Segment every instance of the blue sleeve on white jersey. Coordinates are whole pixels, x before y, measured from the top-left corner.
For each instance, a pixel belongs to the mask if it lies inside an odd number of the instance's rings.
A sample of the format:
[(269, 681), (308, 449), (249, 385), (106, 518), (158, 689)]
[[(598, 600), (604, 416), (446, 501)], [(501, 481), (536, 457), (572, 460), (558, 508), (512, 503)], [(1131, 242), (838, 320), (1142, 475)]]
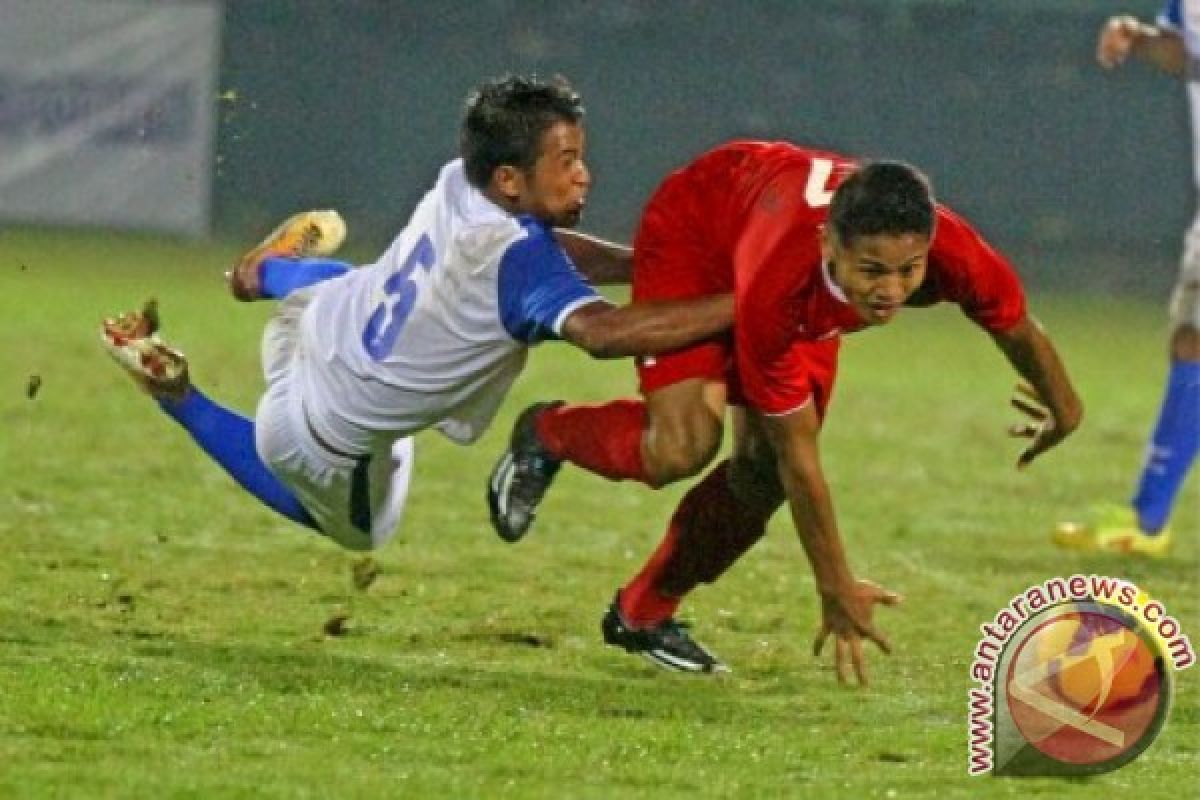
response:
[(1160, 26), (1169, 28), (1178, 32), (1182, 32), (1184, 25), (1181, 0), (1167, 0), (1158, 17), (1157, 22)]
[(500, 316), (504, 327), (514, 339), (529, 344), (561, 336), (559, 328), (569, 311), (601, 297), (584, 279), (558, 244), (549, 228), (530, 218), (522, 218), (521, 223), (526, 230), (527, 236), (511, 244), (502, 257), (498, 272), (498, 296)]

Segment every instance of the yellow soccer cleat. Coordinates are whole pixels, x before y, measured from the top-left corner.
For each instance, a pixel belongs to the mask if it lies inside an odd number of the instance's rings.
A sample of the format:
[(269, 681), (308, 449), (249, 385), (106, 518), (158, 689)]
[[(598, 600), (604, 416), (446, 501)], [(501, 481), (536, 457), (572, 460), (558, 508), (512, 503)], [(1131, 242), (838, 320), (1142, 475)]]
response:
[(274, 257), (301, 258), (330, 255), (340, 247), (346, 236), (346, 224), (338, 212), (330, 210), (300, 212), (286, 219), (259, 244), (242, 256), (232, 270), (225, 273), (231, 291), (238, 300), (251, 301), (260, 299), (261, 280), (260, 267), (264, 260)]
[(1124, 553), (1155, 557), (1165, 556), (1169, 550), (1171, 533), (1168, 527), (1155, 534), (1149, 534), (1140, 528), (1136, 514), (1131, 508), (1123, 506), (1108, 506), (1097, 510), (1091, 522), (1062, 522), (1057, 525), (1052, 536), (1053, 543), (1062, 549)]

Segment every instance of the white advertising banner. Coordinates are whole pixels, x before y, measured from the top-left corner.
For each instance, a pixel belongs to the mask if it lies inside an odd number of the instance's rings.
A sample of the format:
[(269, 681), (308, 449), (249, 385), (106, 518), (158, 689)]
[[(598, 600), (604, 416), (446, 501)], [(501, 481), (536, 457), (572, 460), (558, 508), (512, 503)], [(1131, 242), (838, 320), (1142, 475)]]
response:
[(209, 231), (221, 6), (218, 0), (0, 0), (0, 219), (160, 230), (199, 236)]

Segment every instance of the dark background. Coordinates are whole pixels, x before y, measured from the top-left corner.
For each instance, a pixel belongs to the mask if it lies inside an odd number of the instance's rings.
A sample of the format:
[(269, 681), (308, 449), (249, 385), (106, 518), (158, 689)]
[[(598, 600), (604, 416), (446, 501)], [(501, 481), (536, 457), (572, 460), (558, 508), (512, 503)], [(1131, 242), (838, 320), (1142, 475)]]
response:
[(1193, 209), (1189, 122), (1183, 85), (1139, 63), (1108, 74), (1094, 64), (1095, 36), (1107, 15), (1124, 10), (1152, 19), (1160, 3), (1065, 0), (807, 0), (708, 0), (501, 0), (401, 2), (378, 0), (232, 0), (225, 5), (215, 214), (218, 234), (256, 235), (277, 218), (304, 207), (337, 207), (349, 218), (354, 242), (377, 249), (396, 233), (442, 163), (455, 155), (458, 117), (465, 94), (480, 79), (509, 71), (565, 74), (582, 92), (588, 109), (589, 157), (596, 182), (584, 228), (611, 237), (628, 238), (647, 195), (669, 170), (729, 137), (784, 138), (860, 155), (905, 158), (931, 174), (940, 195), (1018, 261), (1025, 278), (1039, 288), (1165, 292), (1173, 278), (1183, 233)]

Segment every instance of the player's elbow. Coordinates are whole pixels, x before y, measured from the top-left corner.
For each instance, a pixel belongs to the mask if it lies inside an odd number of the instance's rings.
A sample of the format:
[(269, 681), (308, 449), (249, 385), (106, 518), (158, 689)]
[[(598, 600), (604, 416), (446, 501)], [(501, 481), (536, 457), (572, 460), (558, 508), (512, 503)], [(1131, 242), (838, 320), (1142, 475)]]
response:
[(1066, 435), (1072, 433), (1079, 428), (1083, 421), (1084, 417), (1084, 408), (1082, 400), (1073, 391), (1064, 410), (1056, 421), (1057, 427)]

